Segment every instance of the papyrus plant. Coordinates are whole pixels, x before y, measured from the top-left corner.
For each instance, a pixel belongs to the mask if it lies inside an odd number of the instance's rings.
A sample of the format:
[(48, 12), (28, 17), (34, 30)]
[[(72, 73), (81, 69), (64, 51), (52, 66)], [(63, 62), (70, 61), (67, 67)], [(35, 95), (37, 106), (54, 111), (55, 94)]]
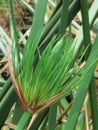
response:
[(56, 40), (56, 38), (53, 38), (49, 43), (45, 50), (44, 50), (42, 54), (40, 54), (38, 63), (37, 63), (36, 67), (33, 66), (35, 59), (34, 57), (35, 55), (38, 43), (39, 42), (34, 41), (35, 44), (36, 45), (29, 48), (29, 46), (25, 46), (25, 49), (28, 51), (24, 51), (22, 58), (20, 62), (20, 69), (16, 59), (15, 50), (12, 50), (12, 62), (13, 70), (10, 69), (12, 79), (17, 93), (21, 104), (23, 107), (25, 109), (31, 112), (38, 111), (36, 110), (42, 109), (50, 105), (57, 100), (61, 96), (67, 94), (65, 93), (66, 91), (68, 95), (69, 86), (67, 89), (66, 85), (65, 85), (70, 78), (70, 81), (73, 76), (72, 77), (72, 73), (74, 73), (76, 69), (76, 67), (74, 67), (74, 69), (70, 71), (70, 69), (73, 59), (73, 52), (74, 48), (72, 42), (72, 40), (70, 39), (64, 40), (66, 39), (62, 38)]
[[(11, 50), (11, 55), (9, 59), (9, 65), (11, 77), (21, 105), (24, 109), (32, 113), (34, 112), (38, 112), (44, 109), (52, 104), (61, 98), (67, 95), (72, 91), (74, 91), (76, 87), (78, 87), (79, 83), (83, 81), (84, 80), (83, 76), (87, 74), (92, 66), (96, 64), (95, 63), (90, 65), (88, 68), (80, 69), (79, 62), (80, 64), (81, 58), (76, 61), (74, 61), (74, 51), (76, 46), (77, 45), (73, 44), (73, 41), (70, 37), (68, 38), (57, 36), (53, 37), (52, 39), (42, 53), (40, 53), (40, 51), (38, 47), (43, 33), (44, 32), (43, 23), (44, 16), (45, 12), (45, 8), (47, 4), (47, 0), (43, 2), (39, 0), (37, 8), (35, 11), (35, 15), (31, 29), (31, 32), (29, 36), (25, 47), (22, 56), (20, 56), (20, 51), (18, 42), (18, 38), (16, 29), (13, 11), (12, 6), (12, 2), (13, 1), (9, 0), (9, 4), (11, 16), (10, 22), (11, 22), (12, 45)], [(42, 8), (43, 10), (42, 17), (38, 15), (39, 11), (41, 16), (41, 13), (39, 9), (40, 7), (40, 2), (46, 5)], [(39, 59), (36, 65), (34, 64), (36, 60), (35, 59), (37, 52), (39, 56)], [(38, 22), (39, 18), (40, 17), (40, 22), (39, 20)], [(86, 52), (84, 51), (83, 55)]]

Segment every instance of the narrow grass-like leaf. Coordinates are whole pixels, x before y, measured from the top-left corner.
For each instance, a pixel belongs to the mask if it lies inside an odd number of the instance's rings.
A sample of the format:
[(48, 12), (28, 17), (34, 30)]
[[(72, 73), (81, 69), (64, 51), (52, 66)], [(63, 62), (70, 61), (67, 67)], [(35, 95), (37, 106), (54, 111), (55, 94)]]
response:
[(36, 7), (35, 14), (31, 29), (29, 37), (27, 40), (26, 46), (24, 51), (23, 58), (24, 62), (21, 64), (25, 64), (23, 66), (23, 70), (27, 72), (28, 73), (23, 73), (25, 81), (27, 80), (25, 79), (29, 80), (29, 78), (32, 72), (32, 67), (34, 59), (35, 52), (40, 40), (42, 32), (41, 34), (42, 29), (41, 31), (41, 29), (43, 25), (45, 13), (46, 12), (47, 0), (44, 1), (38, 0), (37, 6)]
[[(44, 20), (44, 18), (46, 10), (48, 0), (43, 1), (39, 0), (38, 0), (36, 9), (34, 21), (32, 27), (31, 31), (33, 34), (32, 39), (34, 35), (34, 37), (35, 37), (38, 31), (43, 24)], [(32, 31), (32, 29), (33, 29), (33, 30)]]
[[(13, 65), (13, 68), (18, 68), (18, 64), (20, 60), (20, 55), (19, 51), (20, 53), (19, 49), (18, 38), (18, 34), (16, 28), (16, 22), (14, 17), (14, 13), (12, 4), (12, 0), (9, 0), (9, 4), (10, 18), (10, 26), (11, 30), (12, 44), (12, 59), (13, 63), (12, 61)], [(15, 73), (17, 73), (16, 71)]]
[(91, 84), (90, 85), (89, 89), (90, 97), (91, 111), (92, 115), (91, 113), (92, 117), (93, 125), (94, 130), (97, 130), (98, 128), (98, 122), (97, 124), (98, 118), (98, 110), (97, 101), (96, 92), (96, 88), (94, 80), (94, 76), (92, 76)]
[(31, 29), (29, 37), (27, 41), (27, 45), (29, 42), (29, 44), (33, 44), (32, 43), (34, 40), (37, 34), (39, 29), (42, 27), (44, 21), (45, 11), (46, 13), (47, 1), (49, 0), (43, 0), (45, 1), (39, 0), (38, 1), (36, 7), (35, 14)]

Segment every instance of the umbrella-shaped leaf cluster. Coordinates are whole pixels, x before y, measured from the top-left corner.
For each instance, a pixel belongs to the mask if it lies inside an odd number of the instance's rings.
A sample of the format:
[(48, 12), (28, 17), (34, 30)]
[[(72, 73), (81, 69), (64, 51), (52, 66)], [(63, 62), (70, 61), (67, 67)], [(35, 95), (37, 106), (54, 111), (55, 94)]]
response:
[[(89, 72), (91, 68), (95, 66), (97, 58), (92, 64), (89, 59), (86, 64), (82, 69), (79, 64), (88, 47), (85, 49), (81, 57), (76, 62), (75, 59), (75, 51), (77, 47), (77, 46), (70, 37), (68, 38), (57, 36), (53, 36), (52, 41), (51, 39), (47, 46), (42, 53), (40, 51), (38, 47), (44, 32), (43, 26), (43, 22), (45, 13), (45, 11), (47, 4), (47, 0), (43, 1), (39, 0), (36, 8), (35, 15), (31, 29), (30, 34), (27, 40), (22, 56), (20, 58), (20, 51), (18, 42), (18, 38), (13, 11), (12, 5), (12, 1), (10, 0), (9, 1), (10, 9), (11, 15), (10, 15), (12, 42), (12, 50), (11, 57), (9, 61), (10, 72), (12, 80), (19, 98), (19, 100), (21, 104), (24, 109), (29, 111), (30, 112), (34, 112), (39, 111), (49, 106), (53, 103), (55, 102), (62, 97), (67, 95), (77, 87), (83, 81), (85, 77)], [(36, 55), (37, 54), (39, 54), (39, 59), (35, 67)], [(91, 55), (93, 59), (93, 57), (96, 53), (92, 55)], [(41, 2), (43, 6), (40, 7)], [(38, 21), (40, 17), (40, 21), (38, 23)], [(42, 14), (39, 16), (40, 12)]]
[[(49, 105), (59, 98), (62, 94), (65, 94), (64, 90), (66, 90), (66, 86), (65, 83), (73, 77), (71, 73), (74, 73), (74, 71), (70, 72), (71, 64), (72, 66), (74, 47), (72, 43), (73, 43), (71, 38), (69, 38), (65, 39), (64, 37), (58, 38), (54, 37), (49, 43), (45, 50), (44, 50), (42, 54), (40, 54), (38, 63), (37, 64), (35, 68), (34, 63), (35, 60), (34, 57), (36, 53), (38, 42), (40, 40), (36, 40), (37, 42), (34, 41), (36, 45), (29, 48), (29, 46), (25, 46), (25, 49), (29, 49), (29, 51), (24, 51), (22, 60), (20, 62), (21, 66), (19, 70), (17, 67), (17, 65), (13, 67), (13, 72), (15, 72), (13, 76), (14, 82), (16, 82), (16, 89), (19, 96), (21, 102), (26, 108), (30, 109), (31, 112), (33, 108), (34, 108), (41, 105), (42, 106), (44, 106), (40, 104), (44, 104), (45, 101), (46, 103), (46, 107), (49, 103)], [(75, 66), (73, 70), (77, 70)], [(11, 55), (14, 56), (15, 56), (15, 54)], [(14, 51), (13, 51), (14, 53), (16, 52)]]

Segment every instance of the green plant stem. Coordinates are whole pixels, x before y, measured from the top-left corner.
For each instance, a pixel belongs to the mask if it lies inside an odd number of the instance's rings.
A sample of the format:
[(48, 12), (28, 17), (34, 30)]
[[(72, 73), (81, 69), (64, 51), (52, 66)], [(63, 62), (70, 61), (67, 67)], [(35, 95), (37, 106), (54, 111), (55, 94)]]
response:
[(64, 35), (64, 34), (66, 31), (68, 20), (68, 14), (69, 4), (69, 0), (63, 0), (63, 4), (62, 2), (63, 6), (62, 4), (62, 10), (60, 23), (59, 30), (59, 35), (62, 35), (60, 36)]
[[(91, 80), (95, 67), (93, 66), (90, 70), (88, 74), (87, 74), (83, 77), (84, 79), (84, 81), (80, 84), (76, 94), (75, 98), (73, 102), (72, 108), (71, 108), (67, 123), (65, 125), (65, 130), (67, 129), (67, 130), (71, 129), (69, 130), (74, 130), (77, 122), (80, 111), (83, 104), (83, 102), (85, 98), (87, 92), (89, 88), (89, 84)], [(90, 55), (87, 61), (85, 68), (86, 70), (88, 67), (88, 65), (91, 61), (93, 57), (95, 64), (98, 59), (98, 52), (97, 47), (98, 49), (98, 43), (97, 45), (98, 41), (98, 34), (95, 40), (94, 44), (90, 53)]]
[[(89, 23), (88, 10), (88, 4), (87, 0), (80, 0), (81, 6), (82, 17), (83, 25), (83, 29), (84, 43), (86, 48), (91, 41), (90, 38), (90, 28)], [(90, 45), (87, 51), (85, 57), (86, 55), (86, 60), (88, 56), (91, 49), (91, 47)]]
[[(0, 113), (0, 129), (1, 128), (4, 122), (7, 117), (9, 112), (10, 112), (12, 106), (17, 99), (17, 96), (15, 92), (13, 87), (10, 87), (10, 88), (7, 92), (5, 96), (3, 98), (0, 103), (0, 112), (1, 114), (2, 112), (2, 116)], [(13, 99), (13, 97), (14, 97), (14, 98)]]
[(96, 88), (94, 78), (94, 76), (92, 76), (92, 78), (91, 83), (89, 88), (90, 100), (91, 107), (91, 111), (92, 115), (91, 113), (92, 117), (93, 125), (94, 130), (98, 130), (98, 109), (97, 102), (96, 98), (97, 100), (96, 93)]
[[(96, 15), (98, 11), (98, 7), (97, 4), (98, 6), (98, 1), (96, 0), (95, 0), (92, 5), (89, 11), (89, 17), (90, 15), (89, 20), (89, 24), (90, 28), (91, 28), (94, 21), (96, 17)], [(74, 41), (74, 45), (75, 44), (77, 43), (77, 47), (75, 49), (74, 53), (75, 59), (77, 57), (79, 48), (81, 47), (83, 39), (83, 37), (82, 26), (79, 31), (79, 35), (78, 33)]]
[[(81, 4), (82, 15), (83, 23), (83, 33), (85, 45), (86, 48), (87, 46), (90, 42), (90, 29), (89, 24), (88, 9), (88, 5), (87, 0), (80, 0)], [(98, 111), (96, 99), (96, 91), (94, 81), (94, 76), (91, 81), (91, 85), (89, 87), (89, 91), (91, 106), (91, 110), (92, 114), (93, 124), (94, 130), (97, 130), (98, 128), (98, 122), (97, 124), (98, 118)], [(91, 46), (90, 46), (86, 54), (86, 60), (88, 56), (91, 48)]]
[[(65, 123), (65, 127), (64, 130), (75, 130), (76, 122), (77, 124), (78, 117), (80, 113), (81, 108), (83, 104), (83, 102), (85, 98), (88, 88), (91, 78), (92, 74), (93, 74), (93, 70), (89, 73), (90, 74), (86, 76), (84, 82), (82, 83), (81, 84), (78, 89), (77, 93), (73, 102), (72, 108), (71, 108), (69, 116), (66, 125)], [(85, 85), (85, 89), (83, 88)]]
[(84, 130), (85, 120), (85, 113), (84, 112), (80, 114), (79, 119), (77, 123), (76, 128), (75, 130)]
[(31, 118), (32, 114), (28, 112), (25, 111), (22, 116), (15, 130), (24, 130), (28, 124)]
[(13, 112), (12, 122), (13, 124), (17, 124), (19, 121), (21, 117), (24, 112), (24, 111), (20, 106), (20, 104), (18, 100), (14, 103), (17, 103), (15, 105), (14, 114)]
[(38, 115), (32, 124), (30, 128), (30, 130), (38, 130), (38, 129), (41, 124), (43, 120), (47, 115), (49, 110), (47, 109), (45, 110), (38, 114)]
[(49, 113), (49, 117), (48, 122), (49, 120), (48, 125), (48, 130), (55, 130), (56, 128), (56, 123), (57, 109), (57, 103), (53, 104), (50, 108)]
[(71, 107), (72, 106), (72, 102), (70, 103), (69, 104), (65, 110), (63, 112), (58, 119), (58, 123), (62, 122), (62, 118), (64, 117)]
[[(60, 20), (58, 20), (55, 24), (55, 26), (54, 24), (52, 30), (50, 27), (50, 30), (48, 34), (45, 38), (44, 40), (43, 38), (43, 41), (40, 46), (40, 51), (41, 51), (46, 47), (50, 40), (56, 32), (56, 34), (57, 34), (59, 30), (59, 28)], [(80, 8), (80, 2), (77, 0), (75, 0), (70, 4), (69, 9), (68, 17), (67, 26), (68, 26), (79, 10)], [(60, 11), (59, 14), (60, 16)]]
[(45, 29), (41, 39), (42, 42), (43, 40), (50, 31), (54, 26), (57, 22), (59, 20), (61, 11), (61, 6), (53, 16), (52, 18), (51, 16), (51, 18), (45, 27)]
[(9, 78), (6, 82), (1, 91), (0, 96), (0, 101), (1, 101), (6, 93), (10, 87), (12, 83), (11, 80), (11, 78)]
[[(84, 35), (84, 39), (85, 39), (85, 44), (88, 44), (88, 42), (90, 42), (90, 27), (89, 28), (88, 3), (87, 0), (80, 0), (80, 3), (81, 3), (82, 21), (83, 21), (83, 35)], [(88, 34), (86, 35), (86, 34)], [(87, 35), (88, 35), (88, 36)]]
[(44, 130), (47, 124), (48, 118), (48, 116), (46, 116), (46, 117), (41, 125), (41, 127), (37, 130)]
[(35, 10), (26, 2), (24, 0), (20, 0), (21, 3), (24, 4), (25, 7), (29, 10), (31, 14), (34, 14)]
[[(59, 21), (61, 13), (62, 8), (62, 4), (61, 3), (63, 2), (60, 1), (57, 6), (54, 12), (53, 13), (53, 14), (47, 24), (45, 28), (45, 30), (42, 36), (41, 41), (42, 43), (43, 40), (50, 31), (54, 26), (56, 23), (57, 25), (57, 21)], [(72, 0), (69, 2), (70, 6), (69, 6), (71, 10), (72, 5), (71, 7)], [(59, 27), (59, 23), (58, 26), (55, 28), (58, 28)], [(68, 23), (69, 22), (65, 23), (68, 24)], [(54, 29), (56, 30), (58, 29)], [(64, 9), (65, 11), (65, 8)], [(69, 12), (70, 12), (70, 11), (69, 10)], [(66, 28), (66, 27), (65, 26), (65, 28)]]
[(38, 30), (41, 29), (42, 25), (43, 27), (45, 12), (46, 12), (47, 2), (49, 0), (43, 0), (45, 1), (39, 0), (38, 0), (35, 11), (35, 14), (31, 29), (30, 34), (27, 41), (27, 44), (32, 44), (35, 38), (38, 33)]

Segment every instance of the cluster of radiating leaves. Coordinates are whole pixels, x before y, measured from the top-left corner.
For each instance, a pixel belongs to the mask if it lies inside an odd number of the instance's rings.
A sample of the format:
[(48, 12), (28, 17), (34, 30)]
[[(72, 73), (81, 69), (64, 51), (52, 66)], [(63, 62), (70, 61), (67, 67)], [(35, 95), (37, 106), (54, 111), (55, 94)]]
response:
[[(53, 102), (58, 99), (61, 97), (59, 96), (67, 95), (77, 87), (83, 81), (85, 76), (88, 73), (92, 66), (96, 65), (94, 64), (90, 64), (89, 67), (85, 67), (82, 69), (78, 71), (79, 67), (77, 67), (78, 65), (73, 66), (73, 62), (75, 58), (74, 54), (75, 46), (70, 38), (66, 39), (63, 38), (65, 37), (59, 38), (53, 38), (48, 44), (48, 45), (41, 55), (38, 48), (42, 35), (42, 29), (45, 12), (45, 9), (47, 4), (47, 0), (43, 3), (43, 5), (39, 11), (40, 3), (43, 1), (39, 1), (37, 6), (36, 8), (34, 20), (32, 25), (30, 34), (26, 43), (22, 57), (21, 59), (20, 56), (20, 52), (19, 48), (17, 31), (16, 29), (14, 15), (11, 1), (9, 0), (10, 6), (11, 18), (10, 23), (11, 21), (11, 32), (13, 42), (12, 47), (12, 60), (13, 70), (16, 82), (17, 82), (18, 90), (19, 90), (18, 93), (22, 94), (21, 99), (23, 95), (23, 99), (28, 107), (30, 106), (33, 108), (54, 97), (60, 93), (63, 92), (68, 91), (65, 93), (63, 93), (56, 98)], [(39, 60), (36, 65), (35, 67), (34, 65), (37, 51), (38, 49), (39, 56)], [(43, 10), (40, 15), (39, 17), (39, 13), (42, 9)], [(37, 21), (40, 19), (40, 22)]]
[[(13, 70), (15, 78), (19, 88), (20, 88), (25, 100), (28, 107), (30, 107), (32, 102), (32, 108), (36, 107), (37, 106), (46, 101), (50, 101), (51, 97), (54, 97), (60, 93), (62, 94), (56, 98), (53, 98), (56, 100), (63, 96), (65, 97), (67, 95), (77, 87), (79, 87), (78, 88), (72, 107), (70, 111), (70, 115), (68, 115), (68, 119), (66, 123), (64, 128), (60, 128), (63, 130), (64, 129), (72, 130), (75, 128), (77, 119), (78, 119), (80, 111), (84, 101), (85, 96), (87, 92), (88, 88), (96, 63), (98, 59), (98, 49), (97, 51), (98, 45), (98, 36), (94, 45), (93, 46), (88, 59), (84, 66), (80, 69), (78, 65), (74, 60), (76, 59), (75, 54), (74, 54), (78, 47), (74, 46), (71, 39), (58, 38), (58, 39), (54, 38), (50, 41), (47, 47), (43, 52), (41, 55), (39, 51), (39, 59), (38, 63), (34, 67), (36, 53), (38, 48), (38, 46), (41, 36), (41, 31), (38, 31), (43, 24), (43, 18), (45, 10), (42, 9), (46, 6), (41, 7), (42, 2), (45, 5), (46, 5), (47, 0), (43, 1), (39, 0), (38, 5), (39, 3), (39, 5), (36, 12), (35, 10), (35, 18), (33, 23), (34, 23), (31, 28), (31, 32), (27, 41), (21, 61), (18, 54), (20, 52), (18, 46), (18, 42), (13, 18), (13, 14), (11, 14), (12, 18), (12, 23), (14, 32), (12, 31), (13, 36), (12, 37), (13, 45), (12, 50), (12, 54)], [(49, 124), (49, 128), (53, 129), (55, 124), (56, 116), (53, 116), (57, 113), (56, 109), (55, 109), (51, 107), (49, 121), (47, 124)], [(16, 130), (20, 129), (21, 125), (22, 123), (22, 127), (21, 129), (23, 129), (23, 125), (25, 124), (24, 118), (28, 123), (28, 113), (24, 113), (23, 117), (19, 123), (19, 129), (17, 126)], [(9, 0), (10, 4), (11, 6), (11, 0)], [(77, 62), (80, 63), (81, 59)], [(55, 118), (53, 123), (53, 118)], [(65, 21), (62, 22), (66, 23)], [(79, 40), (81, 41), (80, 37)], [(50, 123), (49, 122), (52, 122), (52, 124)], [(38, 121), (37, 119), (37, 125)], [(62, 28), (64, 27), (63, 25)]]
[[(63, 37), (57, 39), (54, 37), (50, 42), (46, 48), (40, 56), (40, 58), (35, 68), (33, 65), (35, 60), (34, 59), (35, 53), (37, 48), (37, 44), (34, 44), (36, 45), (31, 47), (30, 46), (29, 51), (25, 52), (23, 56), (21, 68), (19, 72), (17, 72), (18, 80), (19, 80), (21, 89), (27, 104), (29, 105), (33, 100), (34, 102), (32, 105), (32, 107), (36, 106), (42, 103), (52, 97), (58, 94), (66, 88), (65, 83), (71, 77), (69, 73), (70, 69), (73, 59), (73, 52), (74, 48), (72, 43), (72, 39), (68, 38), (66, 41)], [(26, 46), (25, 50), (27, 50), (28, 46)], [(16, 69), (18, 68), (14, 68), (14, 70), (16, 73)]]

